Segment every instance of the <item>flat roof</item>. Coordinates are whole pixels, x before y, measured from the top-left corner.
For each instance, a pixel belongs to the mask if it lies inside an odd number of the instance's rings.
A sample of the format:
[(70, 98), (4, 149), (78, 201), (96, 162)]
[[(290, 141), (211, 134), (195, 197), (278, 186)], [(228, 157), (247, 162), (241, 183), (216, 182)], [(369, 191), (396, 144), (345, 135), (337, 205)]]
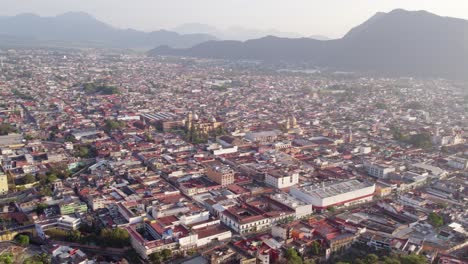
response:
[(351, 192), (368, 187), (375, 185), (373, 183), (365, 182), (361, 182), (357, 180), (353, 179), (353, 180), (329, 184), (328, 185), (320, 186), (314, 185), (301, 187), (300, 190), (308, 194), (308, 195), (320, 198), (324, 198), (336, 196), (342, 194)]

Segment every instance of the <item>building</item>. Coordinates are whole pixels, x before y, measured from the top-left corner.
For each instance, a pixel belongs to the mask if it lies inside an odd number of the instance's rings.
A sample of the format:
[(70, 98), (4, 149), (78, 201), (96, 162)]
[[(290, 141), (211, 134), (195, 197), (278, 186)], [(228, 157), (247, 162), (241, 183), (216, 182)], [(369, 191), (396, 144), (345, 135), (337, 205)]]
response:
[(233, 206), (220, 213), (220, 218), (223, 223), (235, 231), (240, 234), (244, 234), (258, 231), (266, 229), (270, 226), (270, 219), (264, 216), (255, 210), (247, 206)]
[(295, 211), (295, 218), (299, 219), (300, 218), (305, 217), (312, 214), (313, 213), (312, 209), (312, 205), (298, 199), (286, 193), (278, 193), (270, 195), (270, 199), (274, 200), (286, 206)]
[(129, 201), (127, 202), (122, 202), (117, 204), (118, 210), (121, 215), (131, 224), (142, 222), (146, 216), (146, 213), (144, 209), (144, 205), (139, 203), (135, 201)]
[(81, 224), (81, 220), (79, 218), (75, 218), (70, 216), (64, 215), (57, 220), (57, 227), (66, 230), (77, 230)]
[(234, 183), (234, 170), (232, 170), (229, 166), (222, 163), (217, 162), (215, 163), (209, 164), (206, 169), (206, 173), (208, 178), (222, 186), (230, 185), (230, 184)]
[(148, 124), (155, 126), (156, 128), (165, 132), (169, 131), (173, 129), (180, 128), (184, 126), (184, 120), (180, 118), (178, 118), (175, 114), (169, 113), (160, 112), (158, 113), (147, 113), (143, 114), (140, 116), (140, 120), (145, 123)]
[(272, 142), (276, 140), (281, 133), (281, 131), (277, 130), (274, 130), (270, 131), (250, 132), (248, 132), (245, 136), (246, 139), (251, 141), (252, 142), (256, 142), (263, 143)]
[(290, 194), (301, 200), (311, 204), (315, 210), (324, 210), (328, 207), (333, 206), (348, 206), (371, 201), (375, 191), (375, 184), (366, 182), (361, 182), (357, 180), (350, 180), (346, 181), (319, 186), (292, 187), (290, 190)]
[(64, 263), (83, 264), (90, 263), (85, 253), (79, 249), (75, 249), (68, 246), (58, 245), (56, 245), (51, 251), (52, 263)]
[(369, 175), (370, 175), (377, 178), (387, 178), (388, 174), (394, 172), (395, 172), (396, 169), (393, 167), (380, 164), (372, 163), (369, 163), (365, 164), (365, 167)]
[(457, 157), (451, 157), (448, 161), (448, 166), (450, 166), (452, 168), (460, 170), (464, 170), (468, 168), (468, 159)]
[(8, 185), (8, 179), (7, 175), (0, 170), (0, 194), (4, 194), (8, 193), (9, 188)]
[(296, 185), (299, 181), (299, 173), (295, 172), (290, 173), (277, 170), (273, 170), (275, 171), (270, 171), (266, 173), (265, 174), (265, 183), (279, 189), (286, 188)]
[(9, 135), (4, 135), (0, 136), (0, 147), (6, 147), (15, 148), (23, 146), (23, 137), (20, 135), (22, 134), (7, 134)]
[(87, 212), (88, 207), (87, 207), (86, 203), (80, 202), (75, 202), (73, 203), (66, 204), (64, 203), (59, 205), (60, 213), (62, 215), (72, 214), (76, 212), (80, 213), (84, 213)]
[(189, 132), (191, 129), (194, 133), (201, 134), (208, 134), (214, 132), (218, 129), (222, 127), (223, 122), (218, 122), (215, 117), (212, 117), (208, 119), (202, 119), (198, 117), (198, 115), (191, 112), (189, 112), (185, 120), (185, 124), (186, 128)]

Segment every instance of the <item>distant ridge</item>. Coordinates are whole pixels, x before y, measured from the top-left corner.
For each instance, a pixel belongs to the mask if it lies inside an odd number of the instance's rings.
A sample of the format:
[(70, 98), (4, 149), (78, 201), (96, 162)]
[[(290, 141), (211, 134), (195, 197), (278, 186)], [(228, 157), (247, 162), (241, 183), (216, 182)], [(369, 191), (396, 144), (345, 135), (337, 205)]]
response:
[[(96, 19), (92, 16), (83, 12), (69, 12), (53, 17), (42, 17), (32, 14), (22, 14), (10, 17), (0, 17), (0, 44), (21, 45), (50, 45), (95, 47), (118, 48), (142, 48), (146, 49), (162, 45), (166, 45), (177, 48), (191, 47), (202, 42), (215, 39), (213, 36), (206, 34), (179, 34), (174, 32), (162, 30), (150, 32), (144, 32), (131, 29), (118, 29), (111, 26)], [(22, 39), (27, 37), (31, 42), (25, 43), (14, 39)], [(9, 36), (5, 39), (1, 36)]]
[(271, 37), (272, 36), (242, 42), (236, 41), (208, 41), (187, 49), (176, 49), (165, 47), (158, 47), (148, 52), (152, 55), (169, 55), (233, 59), (243, 59), (271, 61), (309, 62), (319, 66), (341, 70), (380, 73), (403, 76), (437, 77), (463, 79), (468, 79), (468, 20), (438, 16), (425, 11), (409, 11), (397, 9), (387, 13), (378, 13), (362, 24), (352, 29), (341, 39), (324, 41), (307, 38), (294, 39)]

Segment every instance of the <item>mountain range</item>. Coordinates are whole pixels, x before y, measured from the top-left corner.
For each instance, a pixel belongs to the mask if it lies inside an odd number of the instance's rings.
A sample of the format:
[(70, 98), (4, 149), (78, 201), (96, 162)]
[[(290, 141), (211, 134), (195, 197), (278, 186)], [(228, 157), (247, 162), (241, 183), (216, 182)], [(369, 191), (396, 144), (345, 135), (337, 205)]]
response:
[(156, 46), (165, 45), (177, 48), (189, 47), (210, 40), (214, 40), (215, 37), (205, 34), (181, 34), (174, 32), (163, 30), (150, 32), (146, 32), (130, 29), (119, 29), (111, 26), (96, 19), (87, 13), (77, 12), (71, 12), (53, 17), (43, 17), (32, 14), (23, 14), (15, 16), (8, 16), (0, 17), (0, 45), (27, 45), (31, 46), (42, 45), (46, 45), (86, 47), (97, 47), (116, 48), (149, 49)]
[(290, 62), (306, 62), (315, 66), (347, 71), (369, 72), (402, 76), (437, 77), (463, 79), (468, 79), (468, 20), (440, 16), (424, 11), (409, 11), (398, 9), (387, 13), (378, 13), (360, 25), (350, 30), (343, 38), (334, 40), (319, 40), (307, 38), (282, 38), (270, 36), (246, 41), (209, 41), (184, 49), (176, 49), (165, 46), (158, 47), (150, 51), (150, 55), (169, 55), (227, 59), (236, 59), (257, 60), (273, 62), (285, 61)]
[[(285, 32), (273, 29), (265, 30), (261, 30), (257, 29), (234, 26), (224, 29), (220, 29), (209, 25), (197, 23), (190, 23), (184, 24), (172, 29), (174, 31), (180, 34), (186, 34), (201, 33), (208, 34), (214, 36), (218, 39), (227, 40), (234, 40), (243, 41), (251, 39), (259, 38), (270, 35), (287, 38), (296, 38), (305, 37), (300, 34), (292, 32)], [(311, 38), (323, 40), (329, 39), (327, 37), (319, 35), (308, 36)]]

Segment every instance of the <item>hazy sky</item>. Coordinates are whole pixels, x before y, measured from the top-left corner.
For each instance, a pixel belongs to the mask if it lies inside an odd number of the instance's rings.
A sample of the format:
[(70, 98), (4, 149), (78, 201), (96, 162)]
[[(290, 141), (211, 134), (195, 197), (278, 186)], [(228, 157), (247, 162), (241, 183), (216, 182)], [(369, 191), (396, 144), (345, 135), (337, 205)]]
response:
[(143, 30), (169, 29), (181, 24), (195, 22), (207, 24), (222, 28), (237, 26), (262, 29), (274, 28), (283, 31), (295, 32), (305, 35), (323, 34), (332, 37), (338, 37), (343, 35), (352, 27), (361, 23), (378, 11), (387, 12), (396, 8), (402, 8), (410, 10), (426, 10), (444, 16), (450, 16), (468, 19), (468, 0), (0, 0), (0, 15), (15, 15), (21, 13), (34, 13), (45, 16), (54, 15), (70, 11), (83, 11), (91, 14), (100, 20), (121, 28), (131, 28)]

